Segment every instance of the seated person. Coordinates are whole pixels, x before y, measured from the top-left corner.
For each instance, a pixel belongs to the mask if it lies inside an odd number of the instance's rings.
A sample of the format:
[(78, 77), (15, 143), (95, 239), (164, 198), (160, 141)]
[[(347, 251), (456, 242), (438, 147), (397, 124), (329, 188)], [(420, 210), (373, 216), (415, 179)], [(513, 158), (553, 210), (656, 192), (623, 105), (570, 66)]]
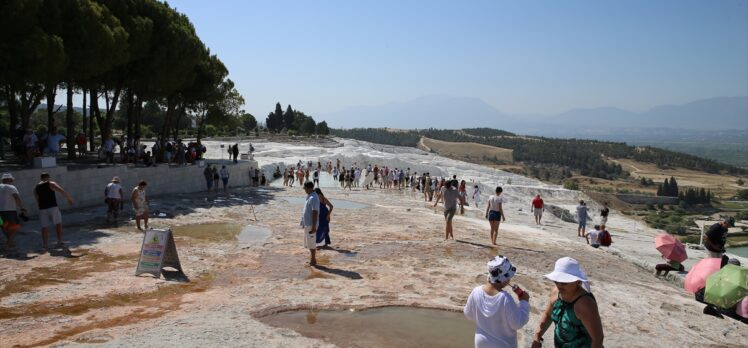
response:
[(655, 276), (659, 277), (662, 271), (666, 277), (670, 271), (684, 272), (684, 266), (679, 262), (667, 259), (663, 257), (665, 259), (666, 263), (656, 265), (655, 268), (656, 271)]
[(599, 238), (600, 232), (600, 227), (599, 225), (595, 225), (593, 230), (586, 233), (585, 236), (587, 243), (588, 244), (594, 248), (599, 248), (600, 246), (600, 242)]

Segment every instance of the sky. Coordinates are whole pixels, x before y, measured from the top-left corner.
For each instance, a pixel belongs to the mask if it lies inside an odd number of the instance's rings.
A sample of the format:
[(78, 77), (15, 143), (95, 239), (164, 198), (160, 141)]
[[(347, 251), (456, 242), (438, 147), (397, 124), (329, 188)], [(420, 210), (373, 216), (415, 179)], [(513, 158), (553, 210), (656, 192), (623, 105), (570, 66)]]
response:
[(246, 102), (245, 110), (262, 119), (280, 102), (311, 115), (337, 111), (349, 106), (376, 105), (436, 94), (479, 98), (506, 114), (541, 115), (560, 113), (570, 109), (610, 106), (640, 112), (657, 105), (686, 103), (703, 98), (748, 95), (748, 0), (693, 1), (647, 0), (611, 1), (456, 1), (428, 0), (326, 1), (181, 0), (168, 3), (189, 17), (202, 41), (223, 61)]

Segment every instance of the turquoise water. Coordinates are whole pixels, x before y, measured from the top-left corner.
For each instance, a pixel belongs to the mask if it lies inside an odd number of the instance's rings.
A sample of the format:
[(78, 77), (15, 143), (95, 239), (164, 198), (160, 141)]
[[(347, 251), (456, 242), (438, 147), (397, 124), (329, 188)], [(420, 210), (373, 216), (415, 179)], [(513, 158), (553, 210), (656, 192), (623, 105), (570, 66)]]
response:
[(740, 247), (734, 247), (728, 248), (726, 249), (728, 253), (731, 253), (739, 256), (748, 258), (748, 246), (742, 246)]
[(406, 307), (384, 307), (360, 311), (307, 311), (285, 312), (272, 315), (259, 319), (264, 323), (279, 327), (289, 328), (305, 336), (323, 340), (344, 347), (473, 347), (475, 327), (461, 312), (453, 312), (441, 310)]

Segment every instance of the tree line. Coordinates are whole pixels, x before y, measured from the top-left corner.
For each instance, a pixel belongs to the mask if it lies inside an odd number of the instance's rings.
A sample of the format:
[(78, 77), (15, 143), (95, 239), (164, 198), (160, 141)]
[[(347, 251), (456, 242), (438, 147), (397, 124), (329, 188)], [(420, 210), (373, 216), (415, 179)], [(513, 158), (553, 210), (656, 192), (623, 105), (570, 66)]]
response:
[(353, 129), (331, 129), (333, 135), (384, 144), (415, 147), (422, 136), (439, 140), (453, 142), (471, 142), (511, 149), (514, 161), (535, 164), (555, 165), (576, 170), (582, 175), (607, 179), (612, 179), (630, 175), (618, 164), (609, 162), (605, 158), (626, 158), (649, 163), (654, 163), (661, 167), (671, 166), (710, 172), (723, 172), (746, 175), (748, 170), (685, 154), (652, 147), (635, 147), (623, 143), (581, 139), (564, 139), (528, 136), (516, 136), (504, 131), (491, 132), (484, 129), (460, 130), (443, 130), (435, 129), (413, 130), (402, 132), (390, 132), (385, 129), (357, 128)]
[[(66, 92), (65, 131), (68, 144), (73, 144), (77, 129), (88, 135), (90, 150), (95, 150), (94, 136), (98, 135), (102, 143), (112, 132), (116, 115), (122, 113), (122, 128), (129, 140), (141, 138), (145, 105), (162, 111), (156, 132), (160, 142), (177, 135), (186, 118), (193, 117), (201, 138), (206, 122), (212, 119), (226, 119), (249, 120), (251, 116), (239, 110), (245, 102), (228, 76), (228, 69), (201, 41), (189, 19), (164, 2), (153, 0), (8, 0), (0, 2), (0, 106), (9, 114), (8, 133), (29, 128), (31, 117), (42, 102), (46, 101), (47, 129), (55, 128), (55, 104), (58, 90), (64, 88)], [(73, 97), (76, 92), (83, 95), (82, 118), (74, 117)], [(74, 146), (68, 146), (68, 158), (75, 157)]]
[(289, 104), (284, 112), (280, 103), (276, 103), (275, 111), (269, 113), (266, 119), (266, 126), (269, 131), (277, 133), (286, 132), (290, 134), (300, 134), (311, 135), (313, 134), (328, 135), (330, 131), (325, 120), (317, 124), (312, 116), (308, 116), (303, 112), (292, 108)]

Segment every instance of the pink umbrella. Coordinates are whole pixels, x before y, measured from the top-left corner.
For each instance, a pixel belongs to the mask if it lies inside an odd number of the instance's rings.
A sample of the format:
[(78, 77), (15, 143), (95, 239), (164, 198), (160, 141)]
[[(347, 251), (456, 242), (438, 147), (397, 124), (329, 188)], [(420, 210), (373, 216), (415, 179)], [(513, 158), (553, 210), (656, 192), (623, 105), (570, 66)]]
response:
[(744, 297), (737, 305), (736, 310), (736, 314), (741, 317), (746, 318), (748, 318), (748, 297)]
[(685, 247), (678, 239), (669, 234), (663, 233), (655, 237), (655, 245), (657, 250), (661, 252), (664, 257), (670, 260), (678, 262), (682, 262), (687, 259), (687, 255)]
[(706, 280), (711, 274), (716, 272), (720, 269), (721, 259), (719, 258), (706, 258), (701, 260), (693, 266), (686, 276), (684, 286), (685, 290), (691, 293), (694, 293), (701, 289), (706, 287)]

